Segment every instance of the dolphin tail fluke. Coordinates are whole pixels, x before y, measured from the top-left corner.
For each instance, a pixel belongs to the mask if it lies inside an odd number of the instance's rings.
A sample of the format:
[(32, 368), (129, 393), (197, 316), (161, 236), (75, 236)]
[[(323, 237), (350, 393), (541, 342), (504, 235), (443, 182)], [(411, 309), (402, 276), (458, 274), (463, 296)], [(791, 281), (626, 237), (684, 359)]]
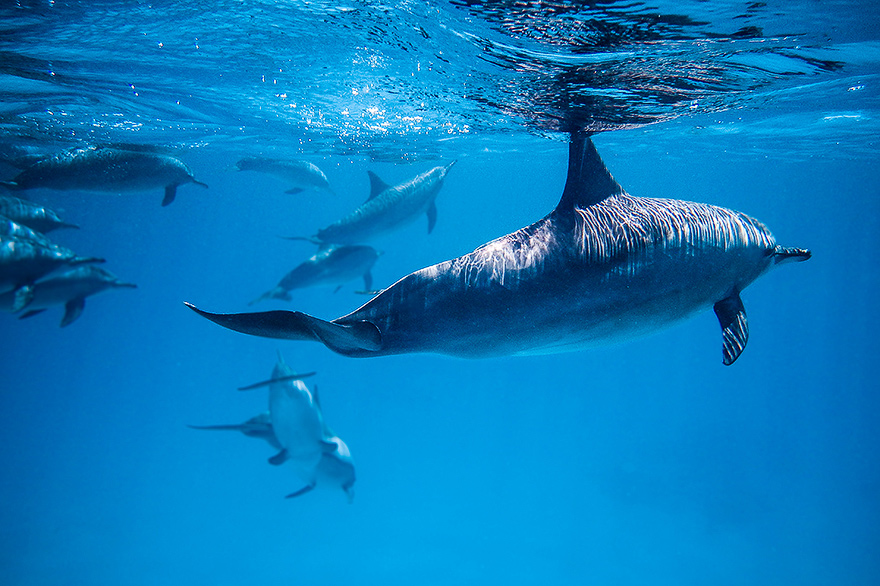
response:
[(12, 312), (16, 312), (20, 311), (29, 305), (34, 299), (35, 292), (33, 284), (29, 284), (18, 288), (14, 292), (14, 298), (12, 308)]
[(188, 303), (184, 303), (191, 309), (200, 315), (226, 328), (243, 333), (264, 337), (282, 339), (318, 341), (337, 353), (355, 356), (363, 356), (377, 352), (381, 347), (381, 334), (375, 325), (366, 321), (343, 324), (325, 321), (300, 312), (279, 311), (231, 314), (220, 314), (203, 311)]

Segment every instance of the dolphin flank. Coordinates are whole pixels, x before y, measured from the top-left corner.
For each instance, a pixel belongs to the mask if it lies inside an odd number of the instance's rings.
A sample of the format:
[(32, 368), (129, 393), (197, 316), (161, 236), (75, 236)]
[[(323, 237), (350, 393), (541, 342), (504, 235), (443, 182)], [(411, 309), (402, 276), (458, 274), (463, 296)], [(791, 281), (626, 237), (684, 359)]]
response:
[(808, 260), (809, 250), (780, 247), (765, 225), (744, 214), (716, 206), (677, 200), (636, 197), (627, 193), (610, 175), (586, 132), (571, 135), (567, 181), (560, 202), (550, 214), (531, 225), (483, 245), (471, 253), (407, 275), (350, 314), (328, 322), (300, 312), (278, 311), (236, 314), (213, 314), (187, 305), (206, 318), (232, 330), (265, 337), (318, 341), (339, 354), (360, 357), (419, 352), (431, 352), (470, 358), (563, 352), (616, 342), (657, 330), (713, 306), (722, 329), (724, 365), (732, 364), (745, 348), (749, 329), (739, 292), (762, 274), (781, 262)]

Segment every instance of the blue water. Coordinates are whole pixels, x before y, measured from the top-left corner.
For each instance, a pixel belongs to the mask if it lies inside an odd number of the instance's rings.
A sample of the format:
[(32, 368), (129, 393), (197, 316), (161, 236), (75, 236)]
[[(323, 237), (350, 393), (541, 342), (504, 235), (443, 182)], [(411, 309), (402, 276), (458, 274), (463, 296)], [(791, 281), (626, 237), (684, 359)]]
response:
[[(302, 584), (717, 584), (871, 585), (880, 582), (880, 409), (876, 379), (880, 229), (880, 16), (873, 3), (603, 3), (567, 11), (513, 3), (258, 3), (23, 2), (0, 9), (0, 138), (6, 155), (45, 153), (94, 142), (138, 142), (171, 147), (210, 188), (182, 185), (172, 206), (160, 207), (161, 193), (116, 194), (36, 190), (27, 195), (82, 227), (50, 235), (79, 253), (107, 258), (106, 269), (139, 286), (91, 297), (80, 320), (61, 330), (59, 308), (25, 320), (0, 314), (0, 583), (7, 585)], [(374, 243), (384, 253), (372, 273), (377, 287), (535, 221), (554, 207), (564, 186), (567, 151), (563, 129), (571, 123), (604, 130), (593, 139), (612, 173), (631, 194), (702, 201), (744, 211), (770, 226), (781, 245), (812, 248), (811, 261), (779, 267), (743, 291), (752, 333), (745, 354), (730, 368), (721, 365), (721, 337), (712, 312), (625, 344), (569, 354), (468, 361), (428, 354), (350, 360), (313, 343), (263, 340), (224, 330), (192, 314), (182, 301), (217, 311), (239, 311), (315, 250), (307, 243), (281, 240), (278, 235), (309, 235), (357, 207), (369, 192), (367, 169), (396, 184), (440, 163), (458, 159), (437, 199), (438, 223), (430, 236), (424, 218)], [(358, 474), (353, 505), (341, 491), (321, 490), (286, 500), (302, 484), (287, 467), (266, 464), (272, 448), (236, 433), (195, 431), (186, 424), (239, 423), (266, 409), (266, 391), (237, 392), (237, 387), (269, 378), (277, 350), (298, 371), (315, 371), (326, 420), (351, 448)], [(336, 194), (285, 194), (282, 180), (230, 169), (239, 158), (258, 154), (306, 159), (324, 169)], [(297, 309), (329, 320), (364, 303), (357, 280), (343, 287), (293, 290), (293, 302), (267, 301), (263, 308)]]

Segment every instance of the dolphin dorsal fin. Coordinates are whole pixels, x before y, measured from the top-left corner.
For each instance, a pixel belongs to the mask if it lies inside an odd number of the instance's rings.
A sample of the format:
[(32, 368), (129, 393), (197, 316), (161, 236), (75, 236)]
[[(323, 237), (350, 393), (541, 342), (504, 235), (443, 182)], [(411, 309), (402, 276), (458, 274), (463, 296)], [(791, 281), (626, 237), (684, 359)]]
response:
[(370, 179), (370, 194), (366, 201), (370, 201), (378, 195), (392, 187), (371, 171), (368, 171), (368, 175)]
[(598, 203), (611, 196), (624, 193), (623, 189), (612, 176), (605, 166), (588, 133), (584, 131), (571, 132), (569, 147), (569, 157), (567, 179), (562, 197), (556, 209), (559, 212), (567, 212), (578, 207), (582, 208)]

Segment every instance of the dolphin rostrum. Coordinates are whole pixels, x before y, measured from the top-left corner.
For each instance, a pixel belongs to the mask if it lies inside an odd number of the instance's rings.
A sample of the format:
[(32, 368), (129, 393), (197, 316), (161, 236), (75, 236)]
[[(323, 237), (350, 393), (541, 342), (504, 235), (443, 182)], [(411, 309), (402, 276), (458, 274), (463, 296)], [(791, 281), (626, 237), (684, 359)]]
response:
[(437, 213), (435, 202), (436, 197), (450, 168), (456, 163), (454, 161), (444, 166), (436, 167), (400, 185), (390, 186), (372, 172), (368, 172), (371, 184), (370, 195), (364, 204), (343, 218), (321, 230), (312, 238), (298, 238), (326, 244), (355, 244), (365, 242), (409, 223), (423, 213), (428, 215), (428, 233), (432, 231), (436, 223)]
[(275, 287), (249, 303), (252, 305), (264, 299), (278, 299), (291, 301), (290, 290), (322, 285), (336, 285), (338, 289), (343, 283), (358, 277), (363, 277), (365, 289), (369, 291), (372, 286), (371, 269), (380, 255), (375, 249), (366, 245), (330, 245), (321, 247), (317, 253), (287, 273)]
[(319, 341), (340, 354), (361, 357), (417, 352), (432, 352), (472, 358), (493, 356), (555, 353), (600, 345), (651, 332), (713, 306), (723, 331), (723, 364), (732, 364), (742, 352), (749, 336), (746, 315), (740, 296), (741, 290), (777, 263), (810, 259), (809, 250), (780, 247), (765, 225), (744, 214), (716, 206), (669, 199), (642, 198), (628, 194), (609, 173), (587, 133), (573, 133), (570, 144), (568, 176), (561, 200), (554, 210), (538, 222), (490, 242), (468, 254), (407, 275), (350, 314), (328, 322), (300, 312), (277, 311), (260, 313), (214, 314), (187, 305), (205, 317), (229, 329), (265, 337)]
[(104, 146), (100, 145), (66, 150), (36, 162), (22, 171), (11, 182), (0, 182), (4, 186), (12, 190), (24, 190), (36, 188), (46, 188), (58, 190), (71, 190), (123, 192), (141, 191), (156, 188), (164, 188), (163, 206), (170, 204), (175, 198), (177, 186), (191, 182), (204, 187), (208, 186), (195, 180), (189, 167), (179, 160), (149, 147), (137, 147), (129, 145)]
[(301, 160), (286, 160), (258, 157), (248, 157), (240, 160), (236, 163), (235, 168), (241, 171), (254, 171), (269, 174), (285, 180), (292, 186), (286, 193), (296, 194), (308, 189), (313, 189), (332, 193), (327, 177), (322, 170), (312, 163)]

